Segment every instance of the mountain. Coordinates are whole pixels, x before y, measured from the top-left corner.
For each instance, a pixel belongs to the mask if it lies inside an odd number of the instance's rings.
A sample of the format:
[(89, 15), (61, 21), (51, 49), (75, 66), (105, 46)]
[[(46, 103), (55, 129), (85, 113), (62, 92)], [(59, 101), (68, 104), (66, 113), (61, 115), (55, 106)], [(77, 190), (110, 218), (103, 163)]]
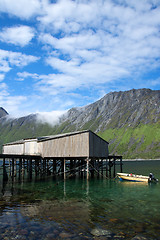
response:
[(110, 143), (109, 146), (110, 154), (121, 155), (125, 158), (150, 158), (148, 159), (160, 158), (160, 90), (140, 89), (137, 90), (133, 89), (129, 91), (112, 92), (107, 94), (102, 98), (94, 103), (80, 108), (72, 108), (58, 120), (60, 121), (54, 127), (46, 123), (39, 122), (36, 114), (30, 115), (22, 118), (14, 119), (10, 119), (7, 117), (0, 118), (0, 144), (23, 138), (30, 137), (47, 135), (68, 132), (87, 129), (90, 129), (98, 134)]
[(0, 107), (0, 118), (7, 116), (8, 114), (6, 110), (4, 108)]

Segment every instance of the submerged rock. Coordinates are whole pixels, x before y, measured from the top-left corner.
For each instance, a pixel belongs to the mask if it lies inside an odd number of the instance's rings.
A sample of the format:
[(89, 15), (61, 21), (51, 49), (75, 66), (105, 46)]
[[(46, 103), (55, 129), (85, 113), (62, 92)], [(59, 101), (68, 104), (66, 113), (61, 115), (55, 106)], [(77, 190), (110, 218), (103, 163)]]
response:
[(99, 228), (96, 228), (91, 230), (91, 234), (94, 236), (104, 236), (111, 237), (112, 233), (111, 231)]
[(142, 235), (137, 235), (130, 240), (147, 240), (149, 239)]

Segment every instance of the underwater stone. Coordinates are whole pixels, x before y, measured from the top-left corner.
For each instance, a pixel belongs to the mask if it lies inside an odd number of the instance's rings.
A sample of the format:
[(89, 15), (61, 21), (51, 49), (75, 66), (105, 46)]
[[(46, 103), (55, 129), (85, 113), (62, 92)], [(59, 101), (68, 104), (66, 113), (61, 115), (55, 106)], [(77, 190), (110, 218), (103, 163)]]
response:
[(147, 240), (149, 239), (142, 235), (137, 235), (130, 240)]
[(112, 233), (111, 231), (98, 228), (94, 228), (96, 229), (92, 229), (91, 234), (95, 236), (105, 236), (109, 237), (113, 234)]

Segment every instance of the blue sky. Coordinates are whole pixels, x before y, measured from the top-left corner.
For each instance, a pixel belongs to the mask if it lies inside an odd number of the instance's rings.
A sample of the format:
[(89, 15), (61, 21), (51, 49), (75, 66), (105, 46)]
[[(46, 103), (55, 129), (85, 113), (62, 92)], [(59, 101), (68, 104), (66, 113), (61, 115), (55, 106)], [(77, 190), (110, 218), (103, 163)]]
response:
[(68, 109), (86, 105), (95, 101), (102, 97), (107, 93), (113, 91), (122, 91), (129, 90), (133, 88), (150, 88), (154, 90), (160, 90), (160, 0), (154, 0), (55, 0), (0, 0), (0, 106), (4, 107), (12, 116), (21, 116), (36, 112), (47, 113), (49, 117), (58, 115)]

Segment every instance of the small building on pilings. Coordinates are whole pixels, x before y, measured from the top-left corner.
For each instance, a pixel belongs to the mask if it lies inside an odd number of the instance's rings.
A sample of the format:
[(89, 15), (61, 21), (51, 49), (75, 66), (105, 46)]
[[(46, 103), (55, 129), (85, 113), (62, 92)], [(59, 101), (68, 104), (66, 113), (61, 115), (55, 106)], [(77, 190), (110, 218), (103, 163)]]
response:
[(108, 145), (109, 143), (88, 129), (84, 131), (74, 132), (56, 135), (27, 139), (5, 144), (3, 146), (3, 153), (0, 157), (3, 158), (3, 164), (5, 167), (5, 159), (9, 158), (10, 175), (14, 176), (17, 163), (19, 166), (19, 174), (25, 171), (25, 167), (29, 173), (31, 179), (33, 170), (35, 171), (35, 176), (44, 174), (51, 173), (56, 176), (58, 174), (63, 173), (65, 179), (66, 178), (66, 174), (73, 175), (78, 172), (82, 176), (85, 168), (86, 176), (89, 179), (89, 171), (93, 177), (95, 172), (102, 175), (104, 170), (106, 171), (106, 176), (111, 178), (111, 169), (113, 165), (114, 167), (113, 173), (115, 176), (115, 160), (119, 159), (122, 167), (122, 158), (118, 156), (109, 157)]

